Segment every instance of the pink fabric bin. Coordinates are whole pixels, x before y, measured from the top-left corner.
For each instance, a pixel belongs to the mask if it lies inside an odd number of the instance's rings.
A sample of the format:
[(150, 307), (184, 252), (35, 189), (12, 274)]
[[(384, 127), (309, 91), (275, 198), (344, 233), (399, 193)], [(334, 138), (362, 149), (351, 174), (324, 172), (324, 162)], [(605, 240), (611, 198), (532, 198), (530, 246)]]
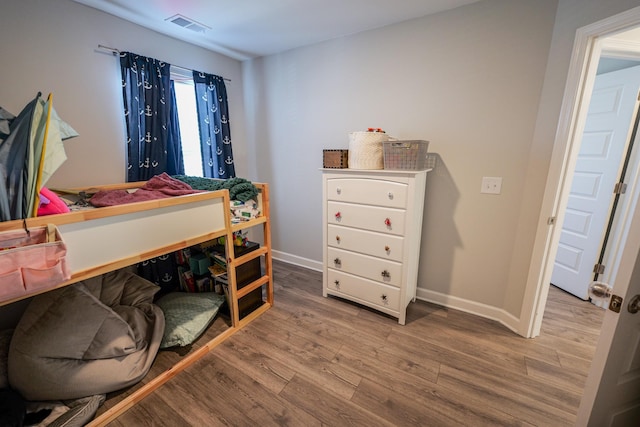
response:
[(70, 278), (70, 273), (66, 265), (66, 246), (62, 239), (58, 230), (53, 224), (47, 226), (30, 229), (28, 233), (24, 230), (14, 230), (0, 233), (0, 298), (4, 300), (15, 298), (43, 289), (54, 287)]

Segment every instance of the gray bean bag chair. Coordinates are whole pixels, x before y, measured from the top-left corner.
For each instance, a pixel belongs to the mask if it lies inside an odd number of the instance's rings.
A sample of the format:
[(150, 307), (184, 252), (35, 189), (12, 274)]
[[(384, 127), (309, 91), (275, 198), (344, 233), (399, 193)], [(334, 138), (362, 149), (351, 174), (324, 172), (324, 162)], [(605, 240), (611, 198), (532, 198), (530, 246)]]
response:
[(111, 392), (135, 384), (146, 375), (157, 353), (163, 334), (165, 324), (162, 311), (152, 303), (154, 294), (159, 290), (158, 286), (130, 272), (116, 271), (37, 296), (30, 303), (15, 330), (9, 350), (8, 363), (9, 384), (26, 399), (32, 401), (73, 399)]

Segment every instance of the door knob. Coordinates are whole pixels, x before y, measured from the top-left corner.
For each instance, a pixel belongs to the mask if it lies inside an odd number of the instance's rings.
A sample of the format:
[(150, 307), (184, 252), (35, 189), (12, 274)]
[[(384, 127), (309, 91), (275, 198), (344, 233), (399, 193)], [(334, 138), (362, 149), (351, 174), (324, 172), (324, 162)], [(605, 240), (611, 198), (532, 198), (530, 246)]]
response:
[(627, 308), (630, 313), (634, 314), (640, 311), (640, 295), (635, 295), (630, 301)]
[[(588, 286), (588, 293), (592, 300), (592, 301), (605, 303), (609, 300), (608, 309), (616, 313), (619, 313), (623, 302), (623, 298), (613, 294), (613, 290), (607, 283), (595, 281)], [(632, 307), (630, 303), (628, 308), (631, 313), (633, 308), (640, 309), (640, 303)]]
[(596, 301), (606, 301), (611, 297), (612, 289), (607, 283), (595, 281), (590, 283), (588, 287), (588, 293), (591, 298)]

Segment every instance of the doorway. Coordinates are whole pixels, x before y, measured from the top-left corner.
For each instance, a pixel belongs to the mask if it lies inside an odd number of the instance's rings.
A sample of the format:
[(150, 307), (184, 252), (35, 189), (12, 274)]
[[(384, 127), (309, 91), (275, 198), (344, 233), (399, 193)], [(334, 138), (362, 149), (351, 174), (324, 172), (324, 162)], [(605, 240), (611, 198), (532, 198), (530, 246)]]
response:
[[(545, 218), (547, 226), (542, 225), (538, 228), (530, 272), (521, 313), (520, 335), (531, 338), (539, 335), (551, 280), (551, 275), (560, 238), (560, 226), (551, 226), (557, 223), (562, 224), (571, 183), (572, 174), (576, 163), (580, 140), (586, 119), (586, 115), (596, 75), (596, 69), (602, 53), (606, 47), (607, 56), (620, 57), (631, 56), (627, 59), (640, 59), (640, 7), (639, 7), (577, 30), (559, 123), (549, 173), (549, 179), (542, 206), (542, 214), (550, 215)], [(640, 190), (639, 186), (628, 185), (626, 207), (620, 210), (619, 225), (614, 232), (626, 239), (630, 221)], [(608, 273), (610, 282), (615, 280), (616, 268), (624, 254), (622, 250), (612, 245), (607, 256), (612, 267)], [(633, 36), (636, 41), (614, 42), (622, 34)]]
[[(577, 29), (574, 45), (549, 172), (549, 178), (541, 211), (545, 215), (552, 215), (546, 218), (547, 225), (552, 225), (554, 220), (562, 221), (570, 185), (569, 176), (575, 165), (579, 143), (586, 116), (586, 105), (589, 101), (595, 76), (595, 67), (601, 55), (604, 39), (640, 26), (640, 6)], [(638, 367), (629, 361), (638, 360), (637, 347), (628, 343), (638, 342), (639, 335), (637, 317), (633, 317), (633, 310), (621, 310), (619, 315), (606, 309), (600, 335), (578, 413), (577, 425), (604, 425), (604, 417), (610, 417), (612, 408), (630, 408), (637, 420), (638, 384), (627, 381), (630, 377), (629, 367)], [(530, 299), (525, 299), (522, 326), (527, 337), (534, 337), (538, 335), (549, 287), (550, 278), (560, 234), (560, 227), (543, 227), (538, 228), (533, 261), (526, 292)], [(618, 271), (614, 273), (620, 296), (625, 300), (633, 300), (632, 295), (640, 293), (638, 275), (640, 268), (640, 209), (636, 209), (640, 193), (640, 185), (631, 185), (627, 192), (629, 201), (619, 221), (624, 243), (610, 249), (618, 253), (609, 255)], [(620, 390), (620, 385), (631, 386), (626, 391)]]
[[(613, 283), (611, 272), (615, 273), (615, 262), (609, 257), (620, 244), (621, 215), (615, 213), (620, 208), (624, 209), (627, 199), (623, 183), (636, 182), (634, 163), (628, 163), (636, 158), (632, 149), (640, 83), (640, 61), (636, 59), (619, 58), (608, 56), (606, 49), (600, 58), (573, 175), (551, 279), (551, 284), (583, 300), (589, 300), (588, 286), (594, 279)], [(630, 36), (626, 33), (621, 36), (626, 39)]]

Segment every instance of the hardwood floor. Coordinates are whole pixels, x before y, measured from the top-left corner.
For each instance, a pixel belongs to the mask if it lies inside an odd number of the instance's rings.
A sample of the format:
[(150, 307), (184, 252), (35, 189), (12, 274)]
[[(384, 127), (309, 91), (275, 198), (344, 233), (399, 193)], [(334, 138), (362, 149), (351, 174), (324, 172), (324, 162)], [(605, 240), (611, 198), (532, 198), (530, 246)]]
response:
[(526, 340), (495, 322), (419, 301), (410, 305), (406, 326), (400, 326), (395, 319), (339, 299), (322, 297), (322, 275), (317, 272), (274, 261), (275, 306), (115, 420), (110, 426), (277, 426), (353, 426), (494, 426), (498, 425), (551, 426), (573, 425), (604, 314), (603, 310), (552, 287), (540, 337)]

